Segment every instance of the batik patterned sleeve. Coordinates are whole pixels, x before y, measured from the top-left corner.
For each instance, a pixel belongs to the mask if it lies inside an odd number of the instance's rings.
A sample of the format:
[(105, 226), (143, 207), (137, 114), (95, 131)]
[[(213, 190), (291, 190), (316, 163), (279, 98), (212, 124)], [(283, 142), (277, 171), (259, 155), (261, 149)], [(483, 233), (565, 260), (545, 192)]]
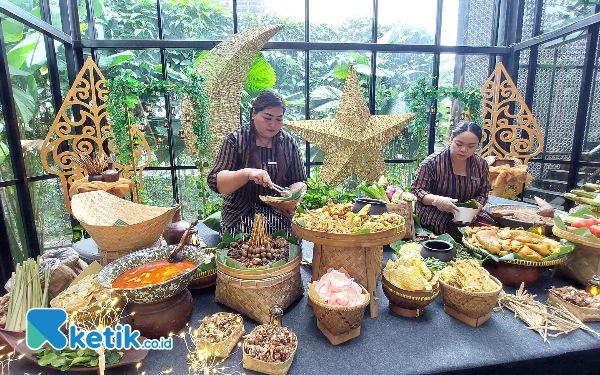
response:
[(478, 203), (483, 207), (487, 203), (490, 190), (491, 190), (491, 185), (489, 177), (489, 167), (486, 161), (482, 159), (482, 162), (478, 163), (479, 170), (478, 172), (480, 176), (482, 182), (481, 187), (475, 198)]
[(299, 149), (296, 142), (293, 138), (289, 137), (289, 149), (290, 151), (288, 155), (291, 159), (290, 164), (287, 175), (287, 181), (289, 185), (298, 182), (306, 182), (307, 179), (304, 164), (301, 160)]
[(416, 177), (412, 184), (411, 188), (411, 192), (416, 196), (418, 201), (422, 202), (423, 198), (428, 194), (430, 194), (431, 186), (433, 182), (431, 170), (429, 163), (425, 162), (424, 161), (418, 169)]
[(229, 134), (223, 142), (220, 148), (213, 168), (210, 172), (207, 178), (210, 189), (218, 193), (219, 193), (217, 186), (217, 174), (224, 170), (236, 170), (236, 162), (237, 152), (235, 147), (236, 143), (235, 138), (233, 134)]

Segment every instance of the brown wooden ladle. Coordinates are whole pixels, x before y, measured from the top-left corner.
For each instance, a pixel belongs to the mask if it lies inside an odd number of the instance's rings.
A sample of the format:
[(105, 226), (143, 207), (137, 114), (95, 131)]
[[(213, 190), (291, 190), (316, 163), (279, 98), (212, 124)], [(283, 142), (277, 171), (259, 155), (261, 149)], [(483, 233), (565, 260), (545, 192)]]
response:
[(198, 220), (195, 220), (195, 221), (191, 223), (182, 236), (180, 241), (174, 250), (170, 255), (168, 259), (169, 263), (178, 263), (184, 261), (183, 257), (180, 253), (181, 249), (183, 248), (186, 241), (193, 228), (198, 224)]

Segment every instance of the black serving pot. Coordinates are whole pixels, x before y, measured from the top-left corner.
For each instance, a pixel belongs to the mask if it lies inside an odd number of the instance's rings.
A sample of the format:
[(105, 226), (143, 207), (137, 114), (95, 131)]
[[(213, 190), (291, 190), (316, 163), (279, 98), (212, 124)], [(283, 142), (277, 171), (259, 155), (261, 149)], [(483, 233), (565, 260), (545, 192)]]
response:
[(387, 205), (386, 201), (376, 199), (368, 198), (355, 198), (353, 207), (351, 212), (358, 213), (366, 204), (371, 204), (371, 208), (369, 212), (370, 215), (380, 215), (385, 212), (388, 212)]
[(421, 255), (423, 258), (432, 257), (436, 258), (444, 262), (448, 262), (453, 259), (456, 253), (456, 250), (453, 245), (449, 242), (441, 240), (429, 240), (424, 242), (421, 251)]

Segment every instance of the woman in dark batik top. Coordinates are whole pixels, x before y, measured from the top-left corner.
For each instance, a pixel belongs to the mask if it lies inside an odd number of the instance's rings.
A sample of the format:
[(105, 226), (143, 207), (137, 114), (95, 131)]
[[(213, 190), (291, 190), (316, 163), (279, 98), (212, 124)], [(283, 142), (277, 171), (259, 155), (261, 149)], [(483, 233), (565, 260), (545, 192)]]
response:
[(293, 138), (282, 130), (285, 107), (283, 96), (272, 90), (265, 90), (253, 101), (250, 124), (233, 131), (225, 139), (219, 151), (214, 167), (208, 177), (209, 186), (214, 191), (223, 195), (223, 203), (221, 215), (221, 231), (227, 230), (234, 235), (238, 233), (251, 233), (254, 215), (261, 212), (266, 218), (269, 235), (284, 228), (291, 235), (291, 220), (298, 206), (293, 202), (289, 202), (289, 206), (280, 211), (262, 202), (259, 195), (279, 195), (272, 188), (274, 183), (283, 187), (288, 187), (291, 191), (306, 187), (306, 177), (303, 164), (300, 159), (299, 149)]
[[(480, 156), (475, 154), (482, 137), (482, 130), (477, 124), (470, 122), (460, 122), (451, 133), (450, 144), (447, 149), (430, 155), (423, 161), (418, 170), (416, 178), (412, 185), (412, 192), (417, 196), (416, 210), (422, 226), (431, 230), (437, 234), (448, 233), (456, 238), (461, 236), (453, 222), (453, 213), (459, 209), (454, 203), (465, 202), (474, 198), (478, 203), (478, 216), (488, 199), (490, 188), (488, 163)], [(474, 221), (481, 220), (489, 223), (489, 218), (477, 216)]]

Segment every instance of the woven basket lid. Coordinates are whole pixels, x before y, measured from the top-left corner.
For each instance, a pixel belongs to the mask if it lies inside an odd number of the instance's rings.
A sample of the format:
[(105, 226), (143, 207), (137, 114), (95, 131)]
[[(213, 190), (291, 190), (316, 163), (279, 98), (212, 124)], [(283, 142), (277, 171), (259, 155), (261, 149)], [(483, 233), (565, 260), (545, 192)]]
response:
[(72, 197), (71, 205), (73, 216), (77, 219), (96, 242), (99, 249), (106, 251), (116, 251), (137, 250), (154, 244), (158, 239), (174, 215), (179, 206), (167, 207), (147, 206), (122, 199), (103, 191), (95, 191), (76, 195)]

